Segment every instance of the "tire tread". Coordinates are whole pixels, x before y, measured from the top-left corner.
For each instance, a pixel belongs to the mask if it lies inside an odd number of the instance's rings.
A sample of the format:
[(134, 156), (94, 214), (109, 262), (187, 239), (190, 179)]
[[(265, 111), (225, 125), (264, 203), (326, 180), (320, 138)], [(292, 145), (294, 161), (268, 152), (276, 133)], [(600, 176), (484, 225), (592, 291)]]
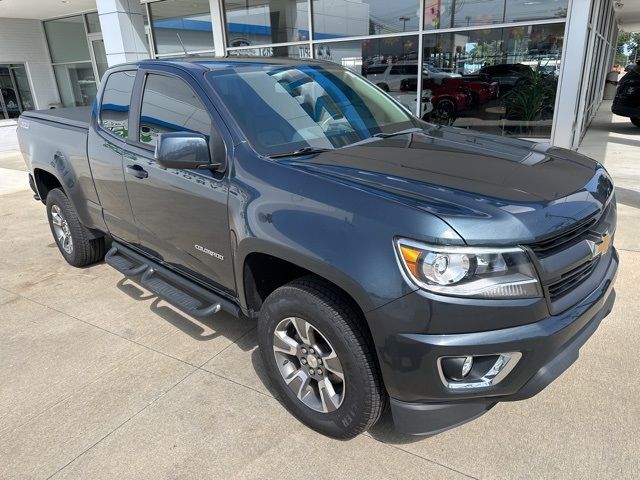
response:
[(372, 427), (379, 419), (387, 405), (388, 399), (377, 364), (376, 358), (371, 341), (363, 323), (365, 321), (352, 305), (344, 298), (344, 294), (329, 283), (318, 277), (311, 275), (294, 280), (270, 294), (276, 298), (281, 295), (290, 295), (289, 289), (296, 289), (311, 295), (321, 303), (324, 309), (333, 310), (332, 320), (340, 333), (345, 339), (347, 344), (360, 351), (355, 353), (366, 360), (359, 365), (365, 376), (364, 381), (372, 395), (365, 395), (365, 405), (360, 405), (363, 409), (363, 414), (359, 416), (360, 420), (358, 424), (351, 424), (343, 433), (331, 436), (335, 438), (346, 440), (356, 436)]
[(106, 253), (106, 247), (104, 237), (95, 238), (91, 239), (89, 231), (82, 225), (70, 200), (62, 190), (58, 188), (52, 190), (48, 193), (46, 201), (48, 216), (52, 205), (57, 204), (62, 210), (70, 230), (73, 241), (73, 256), (71, 257), (60, 249), (60, 250), (67, 262), (76, 267), (83, 267), (101, 261)]

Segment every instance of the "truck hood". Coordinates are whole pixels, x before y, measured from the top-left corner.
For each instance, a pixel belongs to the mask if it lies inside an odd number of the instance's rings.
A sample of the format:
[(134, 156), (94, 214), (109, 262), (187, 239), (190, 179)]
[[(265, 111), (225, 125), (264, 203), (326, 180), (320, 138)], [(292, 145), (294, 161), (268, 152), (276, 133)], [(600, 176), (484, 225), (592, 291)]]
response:
[(469, 244), (485, 244), (502, 245), (533, 242), (546, 238), (572, 226), (603, 208), (613, 192), (613, 183), (602, 165), (589, 158), (574, 152), (543, 144), (501, 137), (448, 127), (433, 126), (422, 131), (379, 140), (301, 158), (296, 158), (280, 161), (291, 166), (412, 207), (430, 212), (445, 221)]

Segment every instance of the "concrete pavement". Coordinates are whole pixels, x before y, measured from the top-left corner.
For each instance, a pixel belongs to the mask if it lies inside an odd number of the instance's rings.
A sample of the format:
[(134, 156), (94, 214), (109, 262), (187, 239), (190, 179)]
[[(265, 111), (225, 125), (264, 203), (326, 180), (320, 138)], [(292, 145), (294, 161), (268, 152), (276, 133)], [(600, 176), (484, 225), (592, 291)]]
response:
[[(626, 119), (606, 118), (606, 111), (583, 142), (585, 153), (598, 156), (615, 177), (620, 194), (620, 223), (616, 241), (621, 257), (616, 308), (582, 350), (580, 360), (543, 392), (529, 401), (501, 404), (476, 421), (431, 438), (410, 437), (394, 434), (388, 416), (370, 432), (348, 442), (334, 441), (312, 432), (291, 417), (271, 394), (256, 347), (255, 323), (220, 315), (211, 320), (197, 320), (180, 313), (104, 264), (78, 270), (65, 264), (53, 242), (42, 205), (33, 201), (27, 189), (0, 195), (0, 479), (9, 478), (323, 478), (484, 479), (505, 478), (636, 478), (640, 469), (640, 386), (635, 355), (640, 345), (640, 304), (636, 294), (640, 278), (640, 204), (640, 168), (634, 161), (640, 146), (640, 129), (626, 127)], [(16, 161), (0, 158), (0, 167), (18, 168)]]

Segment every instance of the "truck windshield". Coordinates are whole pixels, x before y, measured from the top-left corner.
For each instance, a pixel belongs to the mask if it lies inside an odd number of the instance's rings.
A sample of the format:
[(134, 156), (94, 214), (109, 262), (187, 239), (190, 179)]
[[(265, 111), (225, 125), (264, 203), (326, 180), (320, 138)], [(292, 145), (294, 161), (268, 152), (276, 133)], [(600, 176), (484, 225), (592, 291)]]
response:
[(207, 74), (207, 79), (220, 96), (253, 147), (259, 153), (266, 156), (279, 155), (299, 151), (308, 147), (315, 149), (331, 149), (345, 147), (380, 134), (392, 133), (417, 126), (417, 122), (406, 110), (359, 76), (338, 66), (324, 65), (277, 65), (256, 63), (252, 64), (230, 64), (218, 65)]

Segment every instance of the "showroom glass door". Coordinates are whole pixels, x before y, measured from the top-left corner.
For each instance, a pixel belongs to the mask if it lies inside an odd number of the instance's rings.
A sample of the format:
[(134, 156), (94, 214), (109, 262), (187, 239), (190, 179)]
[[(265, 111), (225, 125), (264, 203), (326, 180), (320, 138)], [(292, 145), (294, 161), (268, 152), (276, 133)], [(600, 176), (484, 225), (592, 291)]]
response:
[(1, 64), (0, 69), (0, 119), (17, 118), (24, 110), (31, 110), (34, 108), (33, 99), (26, 71), (25, 66), (20, 64)]
[(101, 80), (108, 67), (106, 52), (103, 39), (101, 34), (99, 35), (89, 35), (89, 39), (91, 44), (91, 48), (95, 65), (98, 80)]

